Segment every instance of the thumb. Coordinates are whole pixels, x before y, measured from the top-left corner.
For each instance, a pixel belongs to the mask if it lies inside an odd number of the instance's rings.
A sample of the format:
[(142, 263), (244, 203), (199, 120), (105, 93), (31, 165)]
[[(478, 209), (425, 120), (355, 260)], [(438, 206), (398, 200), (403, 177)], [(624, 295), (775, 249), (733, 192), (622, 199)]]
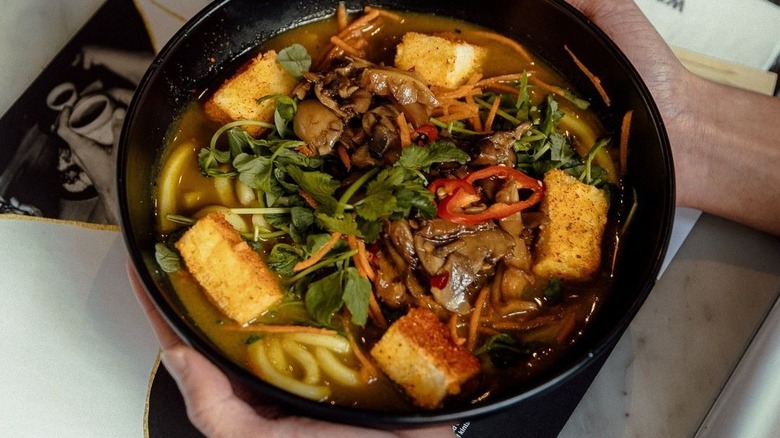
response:
[(189, 418), (198, 429), (207, 436), (245, 436), (247, 431), (269, 429), (269, 422), (257, 415), (252, 407), (236, 396), (229, 380), (220, 370), (203, 356), (192, 348), (182, 344), (178, 344), (162, 352), (162, 360), (179, 387), (185, 402)]

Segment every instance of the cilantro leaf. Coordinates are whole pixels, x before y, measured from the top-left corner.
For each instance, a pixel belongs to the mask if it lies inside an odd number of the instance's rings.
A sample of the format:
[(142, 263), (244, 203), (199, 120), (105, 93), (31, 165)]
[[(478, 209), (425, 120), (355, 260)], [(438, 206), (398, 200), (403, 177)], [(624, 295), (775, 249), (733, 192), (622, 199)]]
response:
[(376, 221), (384, 217), (391, 215), (397, 208), (397, 200), (392, 191), (388, 190), (376, 192), (362, 199), (359, 204), (355, 206), (357, 212), (360, 216), (369, 221)]
[(181, 261), (179, 255), (165, 244), (163, 243), (155, 243), (155, 259), (162, 270), (167, 273), (171, 273), (181, 270)]
[(216, 177), (233, 176), (236, 174), (232, 172), (226, 172), (220, 169), (220, 164), (230, 163), (230, 151), (224, 151), (214, 148), (202, 148), (197, 156), (202, 175), (210, 177)]
[(319, 280), (312, 282), (309, 286), (304, 299), (305, 306), (310, 315), (319, 323), (325, 326), (330, 326), (334, 314), (343, 306), (342, 272), (337, 271)]
[(369, 281), (360, 276), (356, 268), (348, 267), (311, 283), (308, 288), (304, 300), (307, 311), (318, 323), (327, 326), (331, 325), (333, 316), (345, 305), (352, 315), (352, 322), (362, 326), (366, 324), (368, 313), (368, 305), (371, 289), (371, 285)]
[(551, 94), (547, 98), (544, 118), (539, 127), (540, 131), (547, 136), (551, 135), (554, 131), (557, 124), (564, 114), (558, 110), (558, 104)]
[(312, 61), (305, 47), (297, 43), (290, 46), (279, 51), (277, 58), (277, 62), (289, 73), (296, 78), (302, 77), (302, 73), (309, 71)]
[(356, 268), (350, 267), (344, 270), (346, 274), (346, 278), (344, 286), (343, 301), (350, 313), (352, 322), (359, 326), (363, 326), (367, 323), (369, 300), (372, 289), (371, 283), (360, 275)]
[(464, 165), (469, 159), (469, 155), (464, 151), (460, 149), (451, 141), (438, 141), (425, 146), (409, 146), (403, 149), (401, 156), (398, 161), (399, 166), (410, 169), (421, 169), (428, 172), (432, 164), (446, 162), (457, 162)]
[(314, 171), (306, 172), (295, 166), (288, 166), (285, 169), (290, 177), (299, 185), (301, 189), (308, 193), (317, 201), (328, 206), (335, 206), (338, 202), (333, 195), (338, 187), (340, 186), (340, 182), (336, 180), (329, 174), (322, 172)]
[(297, 108), (296, 100), (284, 94), (274, 94), (261, 97), (257, 102), (260, 103), (266, 100), (274, 99), (276, 103), (274, 113), (274, 123), (278, 137), (285, 138), (290, 133), (289, 124), (294, 118)]
[(551, 277), (544, 291), (544, 295), (547, 301), (553, 304), (560, 302), (562, 291), (562, 285), (560, 281), (557, 277)]
[(517, 363), (530, 355), (530, 350), (520, 345), (516, 339), (505, 333), (501, 333), (492, 337), (481, 347), (473, 352), (476, 356), (487, 353), (494, 366), (498, 368), (507, 368)]
[(275, 192), (274, 188), (272, 184), (272, 179), (273, 163), (270, 157), (259, 156), (255, 156), (245, 153), (241, 153), (233, 160), (233, 165), (239, 173), (239, 180), (248, 187), (266, 192)]
[(390, 167), (384, 169), (377, 174), (376, 178), (366, 185), (366, 196), (355, 205), (356, 211), (363, 218), (370, 221), (374, 221), (392, 214), (395, 210), (397, 205), (397, 201), (393, 191), (402, 184), (406, 177), (404, 169), (400, 167)]
[[(324, 158), (320, 156), (309, 157), (291, 148), (284, 148), (274, 152), (276, 156), (276, 162), (280, 167), (295, 166), (313, 169), (320, 168), (325, 162)], [(296, 142), (295, 147), (306, 143), (300, 142)]]
[(294, 275), (293, 266), (302, 260), (304, 255), (302, 250), (295, 246), (283, 243), (280, 243), (275, 245), (269, 253), (267, 263), (270, 268), (283, 275)]
[(422, 218), (429, 219), (435, 217), (437, 213), (437, 209), (434, 200), (434, 194), (420, 184), (411, 184), (407, 183), (397, 189), (395, 192), (397, 206), (396, 211), (404, 218), (410, 215), (413, 209), (416, 209)]
[(315, 213), (317, 223), (330, 232), (339, 232), (346, 235), (353, 235), (357, 237), (364, 237), (353, 214), (344, 214), (337, 217), (319, 212), (321, 213)]
[(386, 218), (397, 219), (403, 219), (413, 214), (413, 209), (417, 209), (423, 217), (431, 218), (437, 213), (433, 194), (424, 186), (424, 181), (416, 171), (404, 167), (403, 166), (384, 168), (367, 186), (365, 197), (355, 204), (355, 210), (360, 217), (369, 221), (374, 221)]

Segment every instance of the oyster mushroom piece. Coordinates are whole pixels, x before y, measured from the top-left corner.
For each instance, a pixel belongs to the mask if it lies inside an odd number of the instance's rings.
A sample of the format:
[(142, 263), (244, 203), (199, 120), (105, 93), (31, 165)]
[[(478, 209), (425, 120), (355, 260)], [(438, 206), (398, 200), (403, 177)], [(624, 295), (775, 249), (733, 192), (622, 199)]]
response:
[(518, 125), (513, 131), (498, 131), (489, 136), (482, 139), (476, 143), (477, 154), (470, 163), (478, 166), (504, 164), (514, 166), (516, 159), (516, 154), (513, 146), (516, 140), (520, 139), (523, 134), (531, 127), (531, 122), (525, 122)]
[(477, 273), (472, 270), (473, 265), (466, 255), (455, 253), (448, 257), (441, 270), (448, 273), (448, 280), (446, 284), (443, 288), (431, 287), (431, 292), (436, 302), (451, 312), (461, 315), (468, 314), (471, 309), (468, 293), (472, 286), (477, 280)]
[(300, 102), (293, 122), (293, 128), (296, 135), (313, 149), (317, 151), (320, 155), (324, 155), (330, 152), (341, 135), (344, 128), (344, 125), (340, 118), (323, 104), (316, 100), (311, 99)]
[(419, 126), (427, 122), (434, 108), (440, 104), (425, 82), (411, 73), (392, 68), (366, 68), (362, 73), (360, 79), (361, 86), (370, 92), (380, 96), (390, 97), (398, 103), (409, 120), (415, 126)]

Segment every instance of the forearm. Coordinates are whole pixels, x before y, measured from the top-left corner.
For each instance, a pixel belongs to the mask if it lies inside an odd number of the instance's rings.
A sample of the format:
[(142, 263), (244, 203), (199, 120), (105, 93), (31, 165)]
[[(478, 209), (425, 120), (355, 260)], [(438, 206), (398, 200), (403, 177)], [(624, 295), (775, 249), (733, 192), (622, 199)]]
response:
[(669, 121), (676, 172), (678, 205), (695, 208), (780, 236), (780, 99), (758, 94), (696, 78), (687, 78), (686, 85), (689, 89), (687, 95), (695, 98), (678, 120)]

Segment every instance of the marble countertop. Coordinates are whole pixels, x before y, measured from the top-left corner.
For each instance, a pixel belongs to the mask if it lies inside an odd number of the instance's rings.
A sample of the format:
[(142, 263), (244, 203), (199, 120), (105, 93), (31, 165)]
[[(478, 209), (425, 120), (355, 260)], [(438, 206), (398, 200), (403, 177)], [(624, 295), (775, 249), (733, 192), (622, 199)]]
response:
[[(727, 428), (714, 417), (760, 423), (758, 416), (779, 417), (780, 411), (754, 411), (738, 399), (716, 402), (738, 365), (749, 368), (769, 360), (766, 355), (751, 353), (751, 342), (780, 295), (780, 239), (705, 214), (700, 217), (629, 328), (620, 341), (561, 433), (562, 437), (681, 436), (729, 436), (719, 434)], [(0, 22), (0, 114), (4, 113), (57, 52), (101, 4), (100, 0), (53, 1), (35, 0), (11, 0), (4, 2)], [(761, 348), (780, 350), (780, 338), (764, 336)], [(740, 363), (747, 350), (749, 362)], [(780, 319), (775, 310), (772, 321)]]

